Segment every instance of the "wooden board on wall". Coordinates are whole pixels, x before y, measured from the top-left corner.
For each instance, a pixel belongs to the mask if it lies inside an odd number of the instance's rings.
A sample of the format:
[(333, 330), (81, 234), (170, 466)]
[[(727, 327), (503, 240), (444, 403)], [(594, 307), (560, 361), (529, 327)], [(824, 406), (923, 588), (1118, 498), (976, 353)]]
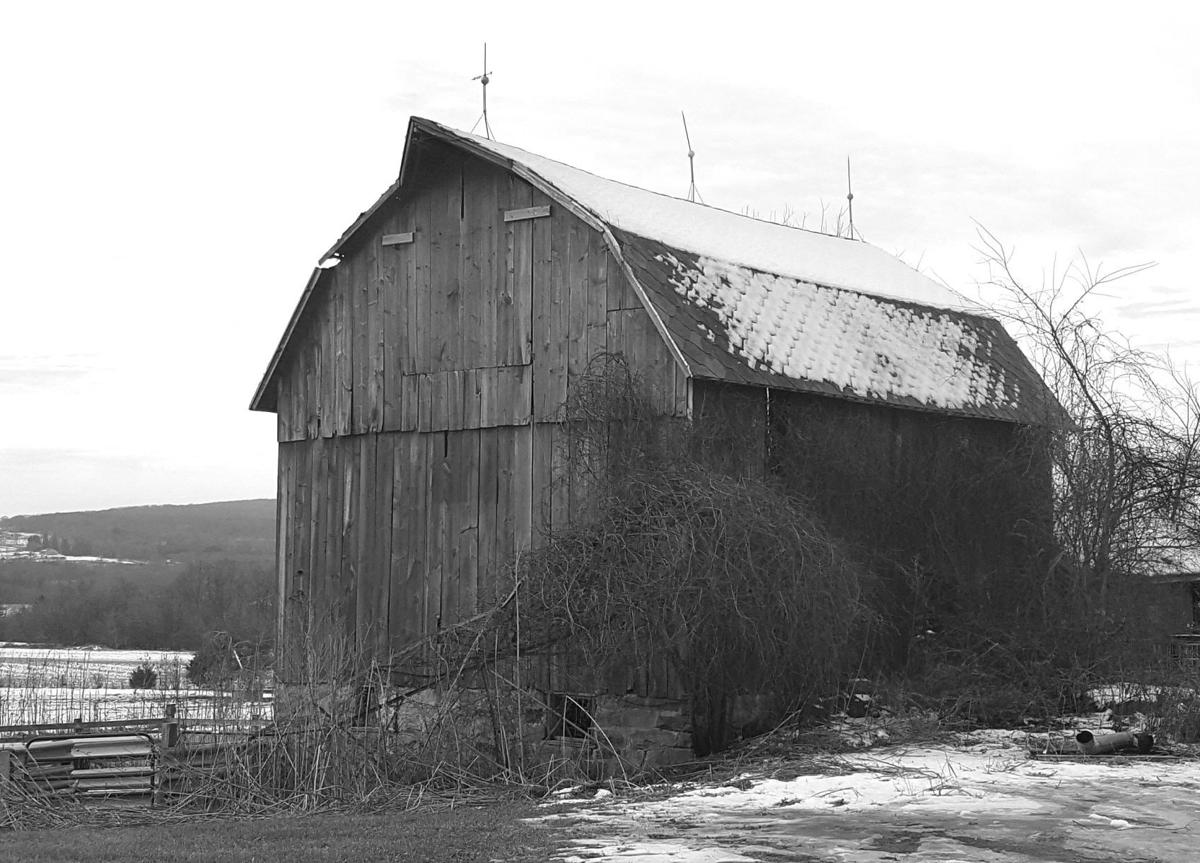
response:
[(358, 436), (355, 457), (355, 513), (353, 526), (355, 569), (355, 636), (353, 647), (356, 652), (362, 653), (371, 647), (376, 637), (376, 615), (379, 600), (383, 593), (383, 573), (379, 572), (378, 563), (380, 538), (376, 531), (375, 490), (378, 435)]
[(443, 584), (443, 625), (450, 625), (474, 614), (477, 587), (479, 502), (478, 497), (480, 442), (478, 429), (450, 432), (447, 436), (447, 461), (450, 477), (448, 500), (448, 563)]
[(497, 602), (496, 573), (504, 561), (499, 558), (499, 539), (497, 534), (500, 527), (501, 449), (502, 431), (498, 429), (482, 429), (479, 433), (479, 464), (477, 488), (477, 551), (476, 608), (488, 607)]
[[(532, 354), (532, 290), (534, 265), (533, 234), (534, 225), (540, 220), (524, 220), (505, 224), (506, 252), (505, 285), (498, 308), (497, 337), (497, 354), (503, 357), (501, 365), (518, 365), (530, 363)], [(528, 206), (533, 197), (533, 188), (513, 175), (509, 177), (508, 207)]]
[(336, 469), (341, 481), (340, 498), (341, 511), (339, 515), (341, 557), (338, 569), (338, 597), (334, 606), (340, 612), (341, 631), (332, 634), (328, 646), (324, 648), (335, 662), (345, 657), (356, 640), (357, 626), (357, 598), (359, 557), (358, 538), (355, 532), (359, 504), (357, 490), (358, 466), (357, 449), (360, 438), (352, 437), (347, 439), (336, 451)]
[(461, 352), (460, 233), (460, 214), (461, 202), (458, 173), (456, 165), (453, 178), (448, 171), (444, 180), (433, 186), (430, 192), (431, 212), (430, 282), (426, 289), (429, 295), (430, 314), (429, 331), (427, 336), (429, 356), (427, 370), (436, 371), (457, 368)]
[(676, 363), (644, 308), (611, 311), (608, 314), (608, 343), (610, 351), (623, 354), (632, 369), (636, 370), (651, 397), (655, 411), (668, 415), (674, 414), (676, 406)]
[(593, 249), (593, 238), (598, 233), (572, 215), (568, 219), (567, 238), (567, 258), (565, 292), (568, 305), (566, 312), (567, 322), (565, 339), (567, 384), (568, 391), (571, 383), (584, 373), (589, 360), (588, 345), (588, 321), (591, 283), (589, 276), (589, 266)]
[(367, 301), (366, 293), (365, 262), (360, 254), (351, 254), (336, 269), (345, 273), (348, 293), (349, 309), (351, 388), (351, 433), (357, 434), (366, 431), (367, 402), (368, 354)]
[[(533, 304), (533, 337), (534, 417), (537, 422), (552, 421), (558, 416), (567, 393), (567, 349), (570, 297), (567, 281), (569, 273), (569, 232), (573, 216), (560, 208), (548, 219), (532, 219), (533, 247), (532, 300)], [(540, 193), (534, 193), (534, 205), (550, 202)]]
[(294, 481), (292, 463), (292, 447), (281, 444), (278, 448), (278, 481), (276, 527), (277, 538), (276, 547), (277, 622), (276, 627), (277, 647), (281, 661), (278, 672), (282, 680), (286, 682), (297, 680), (301, 674), (297, 662), (299, 656), (298, 607), (292, 599), (295, 589), (292, 573), (292, 487)]
[(314, 323), (317, 328), (321, 354), (321, 366), (318, 386), (320, 393), (320, 406), (319, 429), (320, 436), (326, 438), (332, 437), (337, 432), (337, 413), (338, 407), (336, 393), (337, 367), (337, 357), (335, 331), (334, 298), (330, 278), (324, 274), (318, 282), (318, 300)]
[(394, 437), (395, 454), (393, 463), (391, 569), (392, 585), (389, 598), (389, 623), (392, 649), (396, 649), (417, 640), (426, 633), (427, 502), (429, 493), (430, 473), (427, 468), (427, 443), (424, 437), (414, 432)]
[(425, 618), (421, 629), (426, 636), (441, 630), (442, 618), (443, 582), (447, 566), (449, 518), (449, 467), (446, 463), (446, 444), (447, 432), (422, 435), (426, 450), (426, 461), (429, 474), (429, 488), (425, 527), (426, 569), (424, 605)]
[(595, 231), (590, 231), (587, 272), (585, 325), (586, 325), (586, 351), (587, 361), (607, 351), (607, 299), (608, 263), (611, 257), (607, 252), (602, 235)]
[(335, 382), (336, 430), (337, 435), (347, 435), (353, 432), (353, 421), (352, 402), (353, 398), (352, 337), (353, 331), (350, 275), (340, 265), (331, 271), (334, 296), (334, 331), (336, 362)]
[(363, 360), (366, 383), (365, 390), (364, 431), (377, 432), (383, 428), (384, 378), (385, 373), (384, 354), (384, 316), (381, 296), (382, 282), (380, 267), (381, 233), (377, 232), (369, 236), (362, 251), (364, 262), (364, 285), (366, 324), (365, 349)]
[(633, 288), (629, 283), (621, 267), (610, 253), (608, 257), (606, 268), (607, 276), (607, 302), (609, 311), (624, 309), (644, 309)]
[(553, 517), (554, 505), (553, 496), (555, 428), (554, 423), (537, 423), (532, 426), (531, 514), (532, 522), (531, 544), (534, 549), (543, 546), (553, 528)]

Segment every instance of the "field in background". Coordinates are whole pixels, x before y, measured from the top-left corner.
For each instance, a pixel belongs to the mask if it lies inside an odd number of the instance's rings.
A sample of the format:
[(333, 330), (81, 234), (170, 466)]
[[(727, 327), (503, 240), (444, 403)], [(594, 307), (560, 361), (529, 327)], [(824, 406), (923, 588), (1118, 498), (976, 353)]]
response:
[[(167, 705), (175, 705), (179, 719), (199, 723), (206, 721), (272, 717), (272, 702), (269, 692), (264, 692), (260, 684), (239, 692), (205, 689), (189, 683), (185, 671), (193, 654), (185, 651), (120, 650), (97, 648), (44, 648), (14, 645), (0, 647), (0, 725), (25, 725), (59, 723), (113, 721), (162, 716)], [(157, 678), (153, 688), (133, 688), (129, 678), (137, 667), (147, 664), (154, 668)]]

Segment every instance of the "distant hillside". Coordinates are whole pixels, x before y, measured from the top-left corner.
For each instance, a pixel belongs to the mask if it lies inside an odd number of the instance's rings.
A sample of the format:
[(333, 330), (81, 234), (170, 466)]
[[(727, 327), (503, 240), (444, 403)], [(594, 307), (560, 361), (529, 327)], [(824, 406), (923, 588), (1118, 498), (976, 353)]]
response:
[(42, 534), (57, 550), (74, 555), (93, 555), (151, 561), (171, 560), (196, 561), (235, 559), (258, 562), (271, 561), (274, 554), (275, 500), (263, 499), (200, 504), (127, 507), (106, 510), (17, 516), (0, 519), (0, 528)]

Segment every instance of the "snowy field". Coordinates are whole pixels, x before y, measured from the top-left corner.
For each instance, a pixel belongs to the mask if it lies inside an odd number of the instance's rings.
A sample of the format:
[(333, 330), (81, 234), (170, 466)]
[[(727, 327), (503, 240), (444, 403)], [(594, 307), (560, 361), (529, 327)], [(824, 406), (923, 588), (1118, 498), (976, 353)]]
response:
[(801, 760), (775, 759), (763, 767), (718, 784), (669, 786), (628, 799), (601, 791), (598, 798), (574, 801), (545, 819), (573, 837), (557, 858), (565, 863), (684, 863), (759, 863), (837, 861), (943, 861), (961, 863), (1189, 863), (1200, 860), (1200, 761), (1094, 758), (1085, 762), (1030, 759), (1025, 733), (981, 732), (935, 746), (883, 746), (846, 755), (813, 756)]
[[(176, 705), (177, 715), (184, 719), (245, 718), (252, 716), (270, 717), (270, 700), (260, 699), (249, 701), (190, 685), (185, 675), (192, 653), (176, 651), (116, 650), (100, 648), (64, 648), (54, 649), (12, 645), (0, 647), (0, 725), (104, 721), (159, 717), (169, 703)], [(140, 665), (151, 664), (158, 678), (153, 688), (135, 689), (130, 686), (130, 674)]]

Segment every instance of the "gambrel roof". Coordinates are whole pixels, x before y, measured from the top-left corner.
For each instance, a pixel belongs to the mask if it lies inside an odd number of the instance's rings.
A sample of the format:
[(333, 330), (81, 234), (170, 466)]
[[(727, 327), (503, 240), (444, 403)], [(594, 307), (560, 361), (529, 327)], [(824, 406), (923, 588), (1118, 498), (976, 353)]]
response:
[[(526, 151), (417, 118), (411, 120), (400, 177), (321, 259), (336, 256), (381, 207), (404, 189), (414, 147), (432, 139), (456, 147), (513, 171), (602, 233), (677, 362), (689, 377), (818, 393), (842, 398), (1014, 422), (1042, 424), (1058, 419), (1059, 407), (1014, 341), (997, 321), (972, 310), (963, 298), (880, 249), (865, 242), (768, 222), (612, 181)], [(313, 277), (254, 399), (252, 408), (271, 410), (275, 402), (270, 382), (315, 282)]]

